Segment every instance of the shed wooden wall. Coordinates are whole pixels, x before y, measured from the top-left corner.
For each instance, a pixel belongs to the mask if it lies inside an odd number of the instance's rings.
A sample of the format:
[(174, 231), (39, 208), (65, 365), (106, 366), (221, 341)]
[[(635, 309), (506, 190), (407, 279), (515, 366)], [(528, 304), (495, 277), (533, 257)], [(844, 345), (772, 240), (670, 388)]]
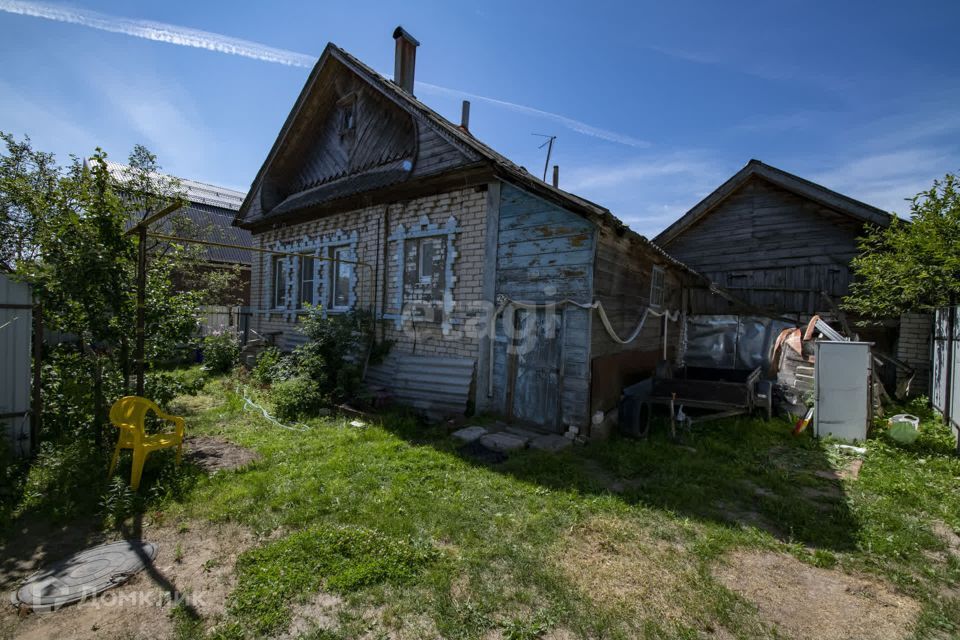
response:
[[(849, 263), (857, 253), (856, 238), (863, 232), (863, 223), (755, 177), (731, 195), (716, 208), (664, 246), (670, 254), (755, 306), (786, 314), (806, 315), (831, 309), (817, 292), (826, 291), (836, 300), (847, 294), (850, 281)], [(701, 290), (691, 298), (691, 311), (701, 313), (729, 313), (729, 303)]]
[[(664, 303), (660, 311), (680, 311), (683, 284), (677, 270), (657, 251), (629, 236), (619, 235), (608, 229), (601, 229), (598, 236), (594, 273), (594, 299), (602, 302), (613, 327), (620, 337), (625, 337), (633, 331), (649, 303), (653, 266), (658, 265), (664, 268)], [(591, 412), (599, 410), (608, 411), (617, 405), (622, 388), (652, 374), (657, 362), (662, 358), (662, 332), (667, 321), (668, 358), (675, 358), (680, 330), (680, 320), (672, 322), (660, 318), (648, 317), (638, 338), (630, 344), (622, 345), (611, 339), (599, 318), (593, 320), (591, 346), (592, 385)]]
[[(540, 303), (557, 302), (568, 298), (583, 303), (592, 302), (592, 271), (595, 229), (592, 223), (577, 215), (510, 185), (504, 184), (501, 189), (498, 230), (496, 294), (520, 301)], [(560, 422), (564, 425), (586, 426), (588, 419), (590, 374), (588, 364), (590, 341), (590, 311), (566, 305), (562, 312), (562, 341), (563, 374), (560, 386)], [(493, 409), (506, 415), (508, 402), (509, 368), (508, 343), (501, 316), (497, 323), (493, 369), (494, 385)]]

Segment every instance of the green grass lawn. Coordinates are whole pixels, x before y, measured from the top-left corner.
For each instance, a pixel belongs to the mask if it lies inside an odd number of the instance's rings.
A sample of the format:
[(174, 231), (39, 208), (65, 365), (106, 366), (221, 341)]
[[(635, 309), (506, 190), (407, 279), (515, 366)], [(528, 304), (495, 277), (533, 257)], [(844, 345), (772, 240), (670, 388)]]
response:
[(947, 431), (930, 418), (919, 441), (908, 448), (872, 438), (858, 480), (830, 478), (850, 460), (829, 444), (791, 435), (788, 422), (735, 419), (703, 424), (680, 444), (671, 443), (659, 427), (647, 441), (615, 439), (551, 454), (525, 450), (494, 466), (463, 457), (445, 430), (397, 413), (355, 428), (347, 417), (308, 420), (305, 432), (280, 428), (245, 408), (232, 379), (210, 381), (202, 395), (181, 404), (192, 434), (218, 435), (259, 452), (263, 458), (249, 467), (208, 477), (187, 468), (175, 473), (162, 455), (148, 468), (141, 491), (150, 511), (178, 521), (232, 521), (258, 533), (260, 544), (240, 555), (235, 571), (237, 582), (222, 620), (200, 620), (177, 611), (178, 630), (182, 636), (255, 637), (285, 633), (298, 609), (321, 592), (337, 599), (337, 617), (323, 629), (305, 630), (305, 637), (575, 638), (780, 637), (749, 602), (718, 582), (712, 570), (733, 550), (781, 550), (810, 565), (881, 577), (921, 604), (914, 636), (951, 638), (960, 633), (960, 563), (936, 529), (943, 526), (960, 532), (960, 464)]

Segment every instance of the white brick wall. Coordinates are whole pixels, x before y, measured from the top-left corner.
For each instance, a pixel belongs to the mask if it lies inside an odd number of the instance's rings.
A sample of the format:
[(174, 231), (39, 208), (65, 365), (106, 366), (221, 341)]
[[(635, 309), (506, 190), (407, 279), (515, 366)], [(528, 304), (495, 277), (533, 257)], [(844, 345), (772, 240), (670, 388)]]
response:
[[(370, 309), (373, 302), (379, 309), (383, 300), (386, 313), (400, 313), (396, 307), (398, 279), (397, 257), (398, 243), (388, 239), (384, 262), (383, 243), (402, 223), (408, 230), (419, 226), (421, 216), (426, 216), (430, 224), (444, 225), (452, 214), (459, 229), (453, 244), (457, 254), (453, 267), (455, 280), (453, 288), (454, 312), (448, 316), (454, 331), (444, 336), (439, 323), (418, 322), (398, 331), (393, 320), (383, 321), (381, 327), (385, 338), (395, 342), (393, 352), (420, 355), (478, 357), (479, 337), (464, 334), (462, 329), (476, 315), (469, 303), (481, 300), (484, 263), (486, 211), (486, 193), (471, 187), (387, 205), (377, 205), (330, 215), (306, 222), (258, 233), (253, 238), (257, 246), (270, 249), (277, 243), (332, 235), (338, 231), (346, 233), (357, 232), (357, 259), (372, 266), (358, 268), (357, 303), (362, 309)], [(289, 348), (301, 340), (297, 328), (298, 324), (282, 312), (271, 312), (269, 299), (270, 254), (256, 254), (252, 268), (251, 303), (255, 311), (253, 326), (259, 332), (281, 332), (280, 347)], [(385, 218), (389, 228), (383, 229)]]
[(928, 314), (914, 313), (906, 313), (901, 316), (897, 346), (897, 352), (896, 357), (910, 366), (916, 371), (910, 391), (912, 395), (929, 394), (929, 388), (931, 357), (931, 348), (930, 344), (932, 328), (932, 316)]

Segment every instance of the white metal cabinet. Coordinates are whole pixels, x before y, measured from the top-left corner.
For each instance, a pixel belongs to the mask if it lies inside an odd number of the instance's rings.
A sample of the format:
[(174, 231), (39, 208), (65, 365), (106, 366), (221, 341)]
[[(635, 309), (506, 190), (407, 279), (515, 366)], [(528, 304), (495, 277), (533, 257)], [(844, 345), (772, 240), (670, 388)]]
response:
[(866, 438), (870, 412), (871, 342), (817, 341), (815, 345), (815, 401), (814, 424), (815, 434), (819, 437), (829, 436), (850, 441), (862, 441)]

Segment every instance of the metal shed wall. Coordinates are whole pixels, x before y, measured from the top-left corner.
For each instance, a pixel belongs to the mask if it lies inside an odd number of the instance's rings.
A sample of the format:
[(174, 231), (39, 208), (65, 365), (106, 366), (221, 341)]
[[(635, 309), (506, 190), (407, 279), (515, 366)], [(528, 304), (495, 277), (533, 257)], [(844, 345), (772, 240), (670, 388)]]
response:
[(29, 285), (12, 280), (9, 275), (0, 272), (0, 415), (10, 415), (0, 419), (0, 430), (7, 446), (17, 455), (29, 455), (30, 439), (31, 347), (32, 315), (32, 294)]

